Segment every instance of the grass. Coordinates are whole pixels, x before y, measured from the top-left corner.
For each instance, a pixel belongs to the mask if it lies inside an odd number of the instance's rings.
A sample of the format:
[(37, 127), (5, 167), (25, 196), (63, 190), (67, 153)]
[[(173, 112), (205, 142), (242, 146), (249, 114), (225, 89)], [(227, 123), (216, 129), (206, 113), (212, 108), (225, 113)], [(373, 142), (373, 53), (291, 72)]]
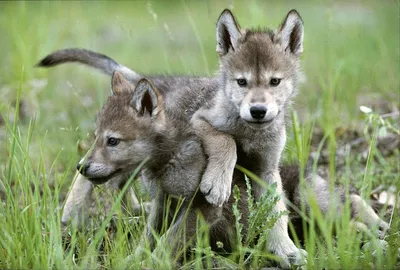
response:
[[(323, 1), (280, 2), (247, 1), (133, 2), (0, 2), (1, 57), (0, 62), (0, 114), (3, 119), (0, 123), (0, 180), (0, 269), (85, 268), (112, 268), (135, 249), (144, 222), (143, 217), (123, 231), (119, 222), (116, 233), (105, 228), (108, 220), (96, 222), (88, 232), (78, 232), (73, 228), (66, 228), (70, 246), (66, 249), (60, 221), (61, 208), (75, 171), (75, 165), (84, 153), (94, 127), (94, 117), (110, 91), (110, 78), (88, 68), (72, 65), (47, 70), (32, 68), (37, 61), (54, 50), (69, 47), (83, 47), (104, 53), (143, 74), (166, 73), (211, 75), (217, 70), (217, 56), (215, 52), (215, 22), (223, 8), (231, 7), (242, 26), (277, 26), (289, 9), (296, 8), (305, 21), (305, 33), (303, 65), (307, 80), (301, 88), (294, 107), (297, 117), (290, 130), (285, 155), (286, 160), (299, 160), (303, 166), (311, 151), (321, 155), (327, 152), (327, 168), (332, 183), (342, 183), (348, 190), (352, 185), (368, 198), (370, 190), (382, 184), (386, 187), (393, 185), (400, 189), (399, 178), (398, 148), (392, 155), (385, 156), (377, 149), (377, 137), (387, 122), (398, 128), (398, 119), (389, 117), (383, 122), (368, 119), (359, 109), (360, 104), (371, 107), (376, 115), (390, 113), (392, 108), (399, 108), (399, 45), (398, 2), (353, 1), (349, 2)], [(332, 268), (350, 269), (381, 268), (398, 268), (397, 251), (400, 241), (398, 207), (391, 212), (392, 229), (386, 238), (390, 245), (387, 253), (360, 250), (361, 237), (349, 228), (349, 219), (344, 218), (341, 224), (325, 222), (316, 209), (310, 217), (321, 227), (318, 234), (312, 226), (306, 240), (306, 248), (309, 254), (308, 265), (309, 269)], [(206, 241), (197, 247), (195, 259), (184, 265), (198, 267), (204, 254), (217, 258), (224, 266), (239, 267), (250, 247), (242, 247), (236, 257), (223, 258), (209, 250)], [(335, 152), (343, 145), (343, 135), (355, 130), (367, 143), (367, 160), (358, 149), (349, 150), (338, 160)], [(172, 267), (167, 259), (158, 261), (158, 268)], [(316, 129), (320, 130), (321, 138), (314, 143)], [(337, 226), (335, 238), (329, 231)], [(256, 269), (259, 261), (254, 260), (251, 265)], [(266, 254), (259, 250), (258, 255), (262, 258)], [(337, 167), (339, 162), (344, 164), (339, 171)]]

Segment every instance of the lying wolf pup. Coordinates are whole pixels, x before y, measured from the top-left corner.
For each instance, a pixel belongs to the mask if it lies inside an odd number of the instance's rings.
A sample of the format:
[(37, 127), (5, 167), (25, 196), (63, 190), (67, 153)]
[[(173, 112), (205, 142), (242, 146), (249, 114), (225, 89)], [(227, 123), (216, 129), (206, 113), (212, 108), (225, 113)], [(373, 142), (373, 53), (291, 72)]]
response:
[[(211, 158), (200, 189), (206, 194), (206, 199), (213, 204), (219, 205), (229, 197), (232, 178), (232, 169), (236, 159), (234, 149), (238, 148), (238, 163), (252, 170), (267, 181), (280, 183), (279, 174), (277, 168), (286, 137), (284, 123), (285, 109), (295, 93), (298, 70), (298, 57), (302, 50), (303, 25), (300, 16), (294, 11), (289, 12), (282, 24), (276, 31), (241, 31), (232, 14), (226, 10), (221, 15), (217, 24), (217, 50), (221, 56), (221, 69), (218, 78), (176, 77), (158, 77), (151, 79), (158, 88), (165, 93), (166, 105), (171, 100), (176, 107), (173, 113), (179, 119), (190, 117), (202, 106), (206, 109), (216, 104), (222, 104), (227, 107), (227, 111), (220, 110), (221, 115), (211, 119), (202, 109), (193, 119), (193, 124), (204, 142), (205, 149)], [(69, 49), (56, 52), (43, 59), (38, 65), (43, 66), (52, 66), (62, 63), (75, 61), (95, 67), (109, 74), (114, 70), (121, 71), (131, 82), (137, 82), (141, 76), (109, 58), (86, 50)], [(268, 248), (283, 259), (284, 265), (289, 266), (291, 258), (298, 260), (306, 253), (297, 249), (288, 236), (287, 229), (287, 217), (283, 217), (276, 226)], [(225, 148), (228, 155), (217, 156), (211, 147), (222, 139), (222, 143), (215, 149)], [(215, 167), (224, 164), (223, 170), (214, 170), (222, 179), (212, 179), (213, 175), (208, 177)], [(255, 198), (264, 193), (262, 187), (254, 187)], [(285, 205), (280, 201), (277, 211), (285, 209)], [(209, 123), (225, 133), (223, 134), (207, 125)], [(168, 93), (168, 89), (179, 89), (179, 91), (173, 91)], [(235, 141), (225, 135), (230, 133)], [(176, 102), (183, 95), (183, 101)], [(221, 164), (220, 158), (227, 159)]]

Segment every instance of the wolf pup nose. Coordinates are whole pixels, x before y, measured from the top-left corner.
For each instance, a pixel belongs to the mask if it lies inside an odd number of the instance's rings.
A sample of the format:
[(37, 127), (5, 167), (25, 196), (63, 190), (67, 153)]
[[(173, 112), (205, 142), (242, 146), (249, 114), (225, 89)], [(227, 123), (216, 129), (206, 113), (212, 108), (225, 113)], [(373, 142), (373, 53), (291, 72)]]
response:
[(267, 108), (265, 106), (261, 105), (255, 105), (250, 107), (250, 113), (253, 118), (257, 120), (262, 120), (265, 116), (267, 112)]
[(89, 164), (84, 164), (78, 163), (77, 167), (76, 167), (77, 169), (82, 175), (87, 176), (87, 171), (90, 166)]

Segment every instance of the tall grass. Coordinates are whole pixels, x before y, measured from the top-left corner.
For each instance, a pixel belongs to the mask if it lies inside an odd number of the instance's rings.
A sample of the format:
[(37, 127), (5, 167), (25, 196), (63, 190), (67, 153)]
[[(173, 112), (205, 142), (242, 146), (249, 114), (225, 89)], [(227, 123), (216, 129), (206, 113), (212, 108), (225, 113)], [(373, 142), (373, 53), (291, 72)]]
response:
[[(367, 200), (370, 190), (382, 183), (386, 186), (393, 185), (400, 189), (398, 156), (385, 158), (377, 150), (376, 139), (383, 125), (380, 121), (362, 121), (359, 105), (371, 106), (378, 114), (382, 108), (375, 101), (386, 101), (399, 108), (399, 41), (398, 4), (394, 2), (354, 1), (350, 2), (320, 1), (297, 2), (267, 1), (170, 2), (163, 1), (147, 2), (0, 2), (0, 30), (2, 38), (0, 45), (3, 56), (0, 60), (0, 115), (4, 120), (0, 122), (0, 205), (0, 269), (62, 269), (115, 268), (137, 248), (145, 217), (139, 217), (138, 222), (126, 223), (120, 210), (121, 195), (116, 196), (112, 209), (105, 218), (82, 232), (73, 227), (61, 228), (60, 219), (62, 204), (75, 171), (75, 165), (82, 155), (80, 150), (90, 140), (96, 113), (109, 93), (110, 79), (85, 67), (65, 66), (47, 71), (33, 68), (36, 62), (51, 51), (67, 47), (83, 47), (104, 53), (141, 73), (165, 73), (210, 75), (217, 69), (217, 56), (215, 52), (215, 21), (223, 8), (231, 7), (242, 26), (278, 25), (288, 10), (296, 7), (305, 21), (305, 49), (303, 65), (307, 80), (301, 88), (294, 109), (285, 156), (285, 160), (298, 160), (303, 169), (311, 152), (320, 155), (323, 149), (328, 149), (331, 186), (340, 181), (349, 193), (350, 185), (358, 187)], [(394, 208), (389, 217), (392, 229), (385, 237), (389, 244), (387, 251), (383, 253), (376, 241), (373, 249), (361, 249), (366, 237), (353, 229), (348, 204), (343, 218), (338, 221), (323, 218), (315, 204), (305, 222), (309, 228), (306, 232), (305, 247), (308, 253), (308, 269), (332, 268), (347, 269), (398, 268), (397, 257), (400, 244), (398, 207)], [(198, 245), (191, 260), (186, 261), (182, 267), (211, 267), (215, 261), (227, 268), (240, 268), (252, 258), (250, 266), (257, 269), (271, 255), (256, 247), (237, 246), (237, 253), (226, 257), (218, 255), (209, 249), (205, 224), (199, 219)], [(335, 151), (339, 143), (337, 132), (338, 127), (365, 129), (369, 146), (367, 163), (360, 162), (359, 155), (349, 151), (345, 158), (345, 170), (337, 173)], [(311, 144), (314, 128), (321, 129), (323, 134), (316, 151)], [(172, 268), (171, 261), (164, 257), (157, 257), (156, 269)], [(145, 265), (151, 266), (154, 259), (148, 250), (144, 254)], [(115, 211), (117, 218), (116, 231), (107, 227)], [(169, 245), (160, 237), (160, 250), (169, 252)], [(267, 210), (274, 201), (268, 201), (261, 208)], [(140, 260), (134, 260), (135, 266), (140, 267)], [(318, 169), (314, 162), (313, 171)]]

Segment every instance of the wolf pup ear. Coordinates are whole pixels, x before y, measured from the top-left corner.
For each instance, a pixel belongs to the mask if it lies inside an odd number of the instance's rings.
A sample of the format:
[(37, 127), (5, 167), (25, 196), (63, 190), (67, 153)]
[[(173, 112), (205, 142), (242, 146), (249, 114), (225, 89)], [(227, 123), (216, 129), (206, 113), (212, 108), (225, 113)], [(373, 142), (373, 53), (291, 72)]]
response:
[(159, 92), (152, 84), (149, 80), (142, 78), (137, 84), (135, 89), (133, 93), (133, 97), (131, 102), (131, 106), (142, 116), (154, 116), (158, 114), (161, 110), (162, 104), (162, 98)]
[(235, 50), (238, 44), (238, 40), (241, 36), (240, 28), (234, 16), (230, 10), (225, 9), (221, 14), (217, 22), (216, 31), (217, 29), (216, 37), (217, 41), (217, 45), (216, 50), (220, 57), (228, 53), (230, 49)]
[(302, 18), (296, 10), (291, 10), (278, 28), (277, 30), (277, 34), (283, 47), (285, 51), (289, 51), (296, 56), (300, 56), (303, 51), (303, 38), (304, 30)]
[(128, 81), (120, 72), (116, 71), (115, 70), (112, 76), (111, 89), (112, 87), (112, 95), (118, 95), (124, 92), (127, 92), (132, 90), (133, 88), (133, 84)]

